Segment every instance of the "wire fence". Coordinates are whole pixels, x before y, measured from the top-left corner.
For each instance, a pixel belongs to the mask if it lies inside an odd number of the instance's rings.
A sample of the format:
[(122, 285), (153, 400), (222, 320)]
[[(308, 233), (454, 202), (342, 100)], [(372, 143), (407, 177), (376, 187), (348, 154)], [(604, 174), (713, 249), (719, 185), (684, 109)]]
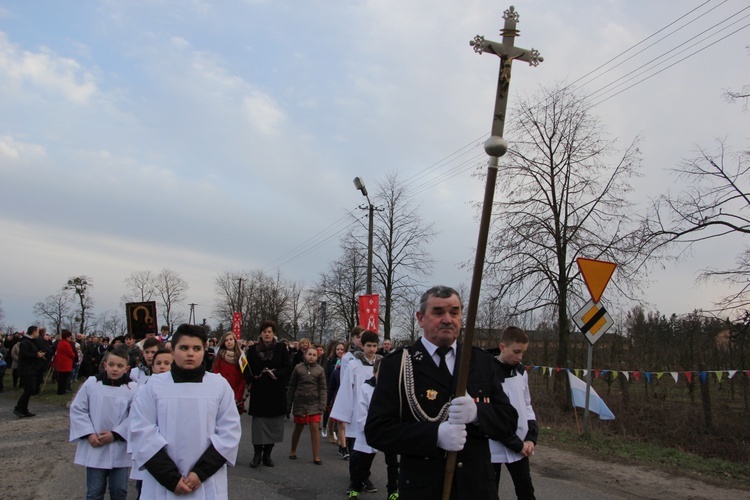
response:
[[(597, 431), (655, 443), (688, 451), (704, 457), (715, 457), (733, 461), (750, 463), (750, 370), (738, 370), (683, 372), (642, 372), (622, 371), (592, 370), (592, 387), (616, 416), (615, 420), (600, 421), (596, 414), (590, 413), (590, 422)], [(567, 385), (567, 370), (530, 365), (529, 370), (529, 383), (533, 406), (540, 426), (570, 425), (583, 416), (582, 409), (573, 410), (568, 404), (566, 408), (555, 402), (553, 391), (555, 379)], [(585, 371), (570, 369), (575, 373), (585, 380)]]

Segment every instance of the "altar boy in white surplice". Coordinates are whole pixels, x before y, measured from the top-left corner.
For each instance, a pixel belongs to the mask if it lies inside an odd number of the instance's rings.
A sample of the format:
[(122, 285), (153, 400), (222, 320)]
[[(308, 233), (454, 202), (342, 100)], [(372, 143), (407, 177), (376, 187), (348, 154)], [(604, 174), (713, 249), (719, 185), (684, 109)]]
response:
[(178, 495), (186, 499), (228, 499), (227, 465), (233, 466), (237, 456), (241, 433), (240, 419), (231, 385), (220, 375), (206, 372), (203, 361), (207, 339), (205, 331), (200, 326), (184, 324), (178, 327), (173, 337), (174, 363), (170, 372), (152, 376), (148, 384), (142, 387), (132, 406), (130, 421), (131, 447), (135, 466), (146, 471), (142, 488), (141, 499), (171, 499)]

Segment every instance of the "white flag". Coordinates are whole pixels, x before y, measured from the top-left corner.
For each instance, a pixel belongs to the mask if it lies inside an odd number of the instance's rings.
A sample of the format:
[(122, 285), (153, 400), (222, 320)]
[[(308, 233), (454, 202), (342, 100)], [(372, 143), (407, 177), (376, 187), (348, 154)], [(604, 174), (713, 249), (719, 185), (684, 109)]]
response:
[[(586, 383), (568, 371), (568, 376), (571, 389), (572, 401), (573, 405), (577, 407), (585, 408), (586, 390)], [(614, 415), (594, 389), (591, 386), (589, 397), (589, 410), (598, 414), (601, 420), (610, 420), (615, 419)]]

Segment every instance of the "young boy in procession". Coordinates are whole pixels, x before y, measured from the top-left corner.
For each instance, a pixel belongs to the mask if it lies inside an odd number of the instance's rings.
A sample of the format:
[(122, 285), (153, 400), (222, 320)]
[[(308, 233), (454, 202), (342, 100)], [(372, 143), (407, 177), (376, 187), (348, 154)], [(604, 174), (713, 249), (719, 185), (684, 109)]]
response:
[[(351, 457), (355, 454), (354, 448), (356, 441), (355, 437), (358, 432), (364, 432), (357, 420), (357, 397), (359, 389), (365, 381), (373, 376), (373, 366), (376, 360), (382, 357), (376, 354), (379, 341), (377, 333), (372, 331), (366, 331), (360, 336), (362, 350), (352, 353), (352, 358), (341, 373), (341, 383), (331, 413), (332, 418), (345, 423), (347, 436), (347, 446)], [(368, 479), (365, 488), (367, 492), (376, 492), (377, 490)], [(353, 466), (354, 458), (350, 459), (350, 482), (353, 482)]]
[(127, 450), (128, 415), (137, 387), (129, 378), (128, 352), (124, 347), (112, 349), (105, 357), (103, 373), (88, 378), (76, 395), (70, 407), (70, 442), (78, 441), (74, 464), (86, 466), (87, 499), (103, 499), (108, 481), (111, 500), (125, 500), (127, 496), (128, 466), (131, 462)]
[[(170, 371), (173, 360), (173, 352), (165, 348), (161, 347), (153, 354), (152, 363), (152, 375), (156, 375)], [(137, 469), (139, 468), (132, 465), (129, 478), (135, 480), (139, 499), (142, 489), (142, 482), (145, 475), (144, 471)], [(131, 439), (129, 434), (127, 451), (132, 455)], [(136, 392), (136, 397), (143, 386), (139, 385)]]
[[(353, 453), (350, 459), (350, 466), (352, 470), (352, 479), (350, 487), (349, 498), (358, 498), (369, 478), (371, 466), (377, 450), (369, 446), (365, 438), (364, 429), (372, 396), (377, 380), (381, 359), (377, 358), (373, 364), (373, 377), (365, 381), (359, 388), (357, 399), (356, 414), (357, 425), (360, 430), (356, 435)], [(398, 456), (394, 454), (384, 454), (387, 467), (387, 500), (398, 500)]]
[(133, 404), (130, 421), (134, 466), (146, 470), (142, 488), (143, 498), (167, 498), (194, 493), (191, 497), (210, 499), (228, 499), (227, 464), (233, 466), (237, 456), (241, 433), (240, 419), (231, 387), (221, 375), (206, 372), (203, 362), (207, 341), (206, 332), (200, 326), (184, 324), (178, 327), (172, 338), (174, 363), (170, 372), (153, 375), (147, 384), (143, 386)]
[(499, 347), (501, 352), (498, 358), (501, 369), (503, 389), (518, 414), (518, 424), (516, 433), (507, 442), (489, 441), (490, 449), (496, 484), (499, 486), (502, 464), (504, 463), (510, 473), (518, 499), (531, 500), (535, 498), (530, 472), (529, 457), (533, 454), (538, 435), (538, 428), (531, 403), (526, 369), (521, 362), (529, 344), (529, 338), (521, 328), (510, 326), (502, 332)]
[(149, 337), (144, 340), (142, 351), (141, 359), (137, 367), (133, 368), (130, 375), (132, 380), (142, 386), (152, 374), (152, 369), (153, 357), (156, 352), (161, 346), (161, 342), (154, 337)]
[[(354, 354), (362, 352), (362, 345), (361, 336), (365, 330), (362, 326), (354, 326), (350, 333), (349, 351), (344, 354), (340, 360), (339, 373), (339, 381), (343, 381), (343, 376), (350, 361), (354, 359)], [(340, 453), (344, 459), (349, 459), (351, 448), (354, 442), (353, 438), (347, 440), (346, 435), (346, 423), (342, 421), (338, 421), (338, 434)]]

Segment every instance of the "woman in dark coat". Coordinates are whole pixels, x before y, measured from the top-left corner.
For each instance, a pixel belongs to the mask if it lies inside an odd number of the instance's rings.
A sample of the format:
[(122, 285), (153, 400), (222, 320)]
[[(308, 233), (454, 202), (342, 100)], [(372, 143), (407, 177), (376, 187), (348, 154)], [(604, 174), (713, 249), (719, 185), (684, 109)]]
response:
[(252, 418), (251, 436), (254, 447), (254, 456), (249, 466), (256, 468), (261, 462), (268, 467), (273, 467), (274, 463), (271, 458), (271, 452), (275, 443), (283, 441), (284, 421), (286, 410), (286, 387), (290, 373), (290, 356), (285, 344), (275, 341), (275, 323), (271, 321), (263, 321), (260, 327), (261, 339), (247, 350), (247, 357), (251, 376), (250, 397), (248, 413)]

